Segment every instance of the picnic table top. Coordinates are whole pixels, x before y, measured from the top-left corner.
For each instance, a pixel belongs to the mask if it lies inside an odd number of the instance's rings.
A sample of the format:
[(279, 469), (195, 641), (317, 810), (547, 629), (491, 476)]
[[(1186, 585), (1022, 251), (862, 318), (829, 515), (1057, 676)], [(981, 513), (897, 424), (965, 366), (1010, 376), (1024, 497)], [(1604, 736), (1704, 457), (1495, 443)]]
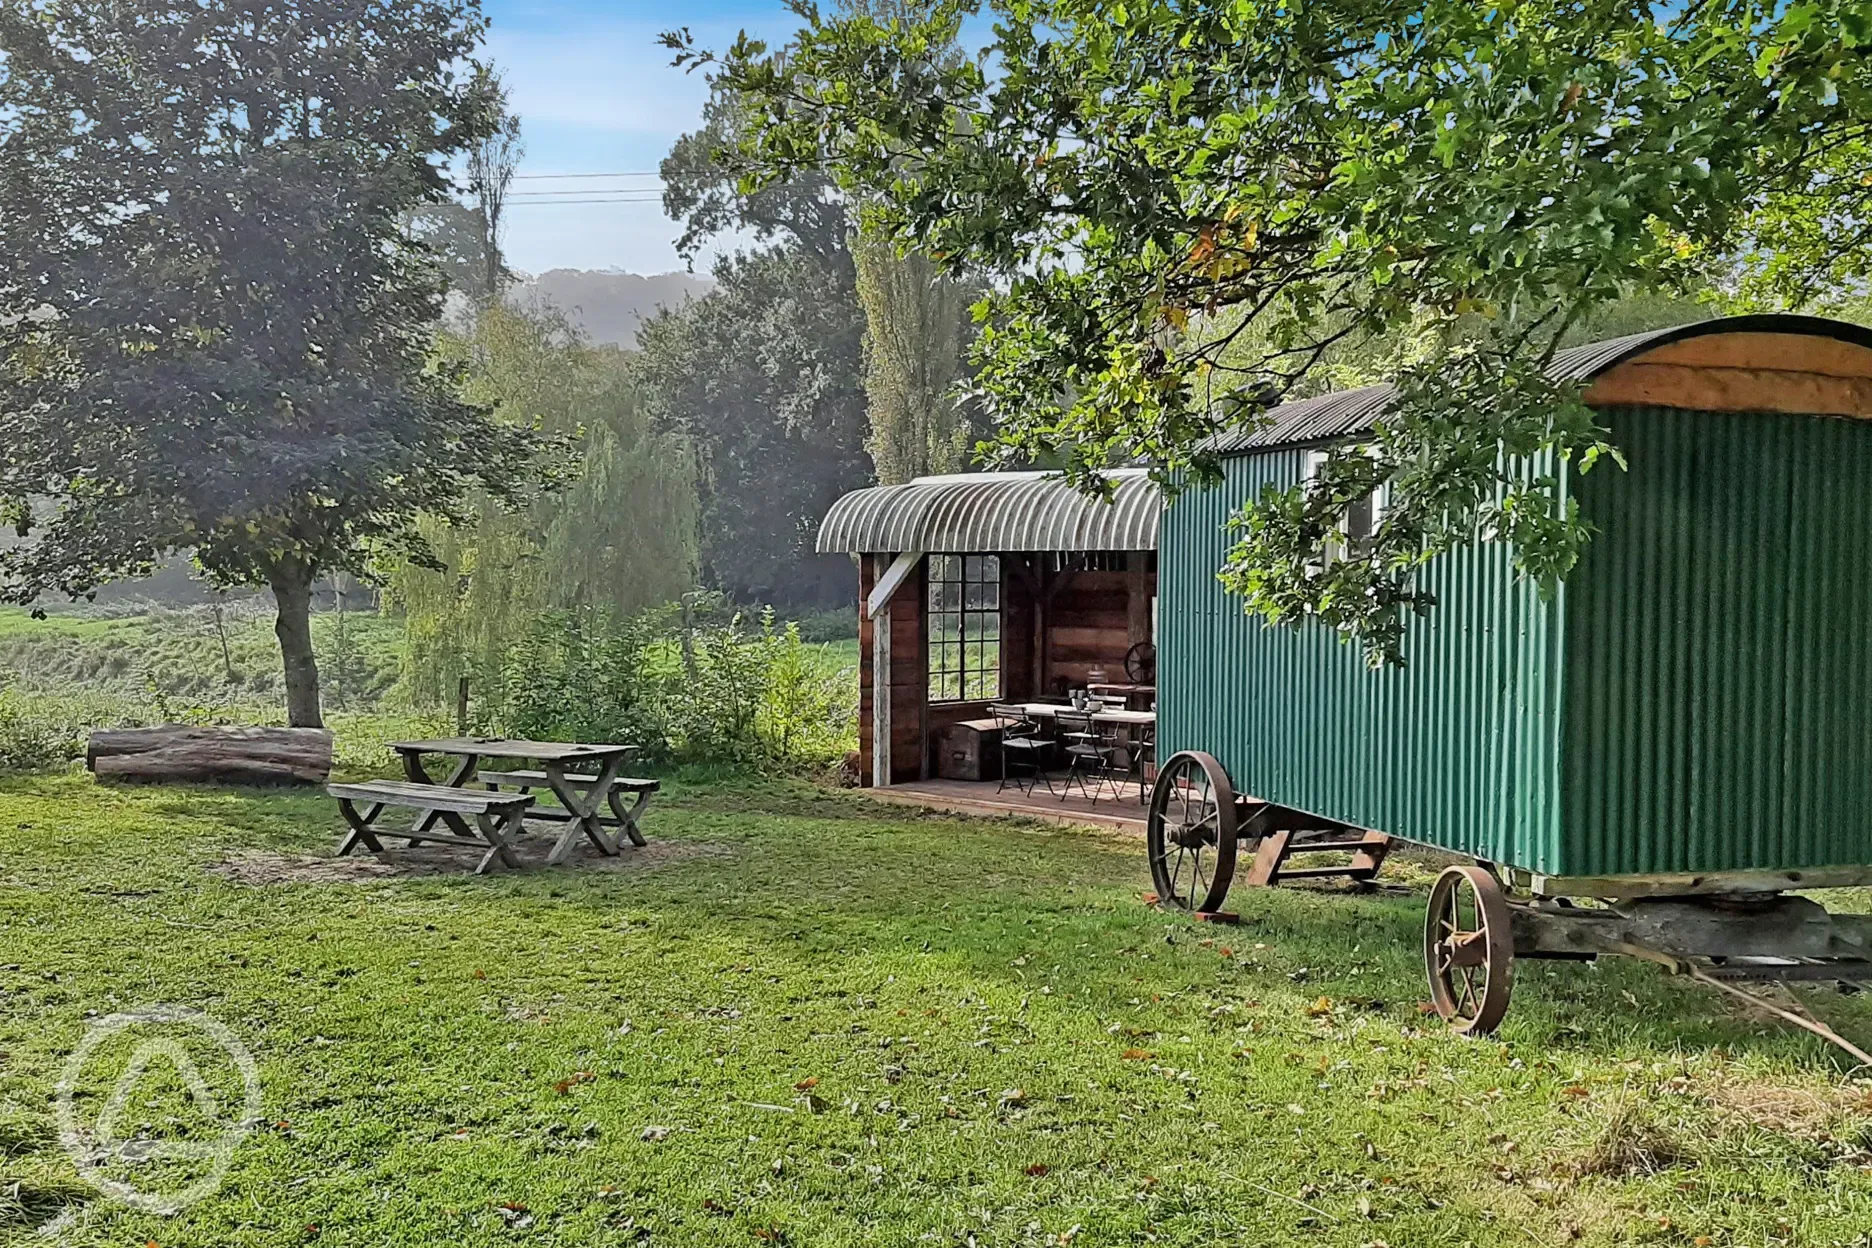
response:
[(565, 762), (609, 758), (615, 755), (636, 752), (636, 745), (552, 742), (486, 737), (456, 737), (392, 742), (390, 748), (400, 753), (435, 754), (509, 758), (546, 762)]

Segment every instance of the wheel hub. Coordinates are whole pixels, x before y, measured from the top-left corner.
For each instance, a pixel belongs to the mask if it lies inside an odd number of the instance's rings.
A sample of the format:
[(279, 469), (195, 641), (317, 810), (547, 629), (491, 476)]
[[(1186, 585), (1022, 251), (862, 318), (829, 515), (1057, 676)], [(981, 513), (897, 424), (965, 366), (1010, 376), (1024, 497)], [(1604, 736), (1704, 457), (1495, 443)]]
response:
[(1179, 847), (1189, 849), (1201, 848), (1214, 844), (1214, 835), (1212, 830), (1203, 824), (1177, 824), (1166, 829), (1170, 843)]

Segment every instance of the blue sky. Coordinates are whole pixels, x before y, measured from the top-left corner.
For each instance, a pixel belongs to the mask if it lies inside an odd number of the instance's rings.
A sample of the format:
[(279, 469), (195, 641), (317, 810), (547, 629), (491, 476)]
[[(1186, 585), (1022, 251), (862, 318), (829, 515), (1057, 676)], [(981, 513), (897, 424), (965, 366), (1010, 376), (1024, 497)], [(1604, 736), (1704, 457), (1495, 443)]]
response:
[[(660, 188), (654, 176), (583, 178), (544, 176), (574, 174), (653, 174), (674, 138), (697, 125), (707, 88), (701, 76), (674, 70), (656, 36), (674, 26), (689, 26), (701, 47), (722, 48), (742, 29), (778, 42), (798, 23), (778, 0), (672, 0), (665, 4), (645, 0), (483, 0), (491, 28), (488, 51), (506, 76), (528, 147), (506, 236), (509, 264), (528, 273), (563, 267), (657, 273), (684, 267), (672, 243), (680, 231), (649, 193)], [(628, 188), (646, 203), (568, 203)], [(697, 258), (696, 270), (706, 272), (708, 256)]]

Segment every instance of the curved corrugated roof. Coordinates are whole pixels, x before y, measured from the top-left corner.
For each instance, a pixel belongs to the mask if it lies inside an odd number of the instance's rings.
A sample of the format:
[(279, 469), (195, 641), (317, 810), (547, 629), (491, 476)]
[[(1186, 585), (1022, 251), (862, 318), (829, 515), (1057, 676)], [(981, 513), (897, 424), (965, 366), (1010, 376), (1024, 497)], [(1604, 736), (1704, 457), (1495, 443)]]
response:
[[(1872, 329), (1842, 321), (1800, 315), (1768, 314), (1725, 317), (1638, 333), (1557, 351), (1546, 372), (1555, 381), (1587, 382), (1641, 354), (1672, 343), (1711, 334), (1743, 332), (1801, 334), (1836, 339), (1872, 348)], [(1387, 408), (1396, 390), (1390, 384), (1378, 384), (1275, 406), (1256, 426), (1219, 435), (1216, 448), (1225, 454), (1330, 440), (1369, 430)]]
[(1119, 470), (1107, 474), (1116, 484), (1111, 501), (1088, 496), (1055, 474), (1035, 472), (964, 474), (918, 478), (908, 483), (858, 490), (839, 499), (828, 513), (818, 533), (817, 550), (826, 553), (1156, 550), (1162, 501), (1160, 491), (1143, 470)]

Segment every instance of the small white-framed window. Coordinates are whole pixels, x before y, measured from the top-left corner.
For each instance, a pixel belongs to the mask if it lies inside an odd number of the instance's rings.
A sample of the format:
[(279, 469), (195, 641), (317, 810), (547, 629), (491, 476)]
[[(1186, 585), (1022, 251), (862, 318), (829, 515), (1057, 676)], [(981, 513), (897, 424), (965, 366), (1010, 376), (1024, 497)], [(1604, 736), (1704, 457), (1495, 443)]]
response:
[[(1350, 504), (1341, 515), (1337, 527), (1338, 537), (1327, 542), (1327, 561), (1343, 558), (1349, 553), (1360, 552), (1375, 534), (1383, 519), (1388, 499), (1388, 485), (1382, 484), (1370, 494)], [(1309, 484), (1317, 478), (1330, 453), (1327, 449), (1316, 449), (1305, 452), (1303, 484)]]

